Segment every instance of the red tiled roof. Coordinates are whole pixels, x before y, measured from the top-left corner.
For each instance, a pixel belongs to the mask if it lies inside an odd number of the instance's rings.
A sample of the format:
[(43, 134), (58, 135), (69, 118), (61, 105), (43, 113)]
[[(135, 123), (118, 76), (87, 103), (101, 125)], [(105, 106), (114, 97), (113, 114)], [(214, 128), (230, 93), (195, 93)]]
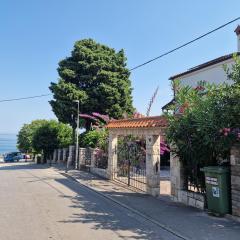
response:
[(207, 62), (194, 67), (184, 72), (174, 75), (169, 78), (169, 80), (173, 80), (177, 78), (185, 75), (196, 71), (207, 67), (213, 65), (227, 60), (232, 58), (234, 54), (240, 55), (240, 52), (235, 52), (237, 53), (233, 53), (226, 55), (222, 56)]
[(157, 116), (153, 117), (148, 117), (140, 118), (130, 119), (114, 120), (109, 122), (106, 127), (109, 129), (120, 128), (149, 128), (160, 127), (165, 128), (168, 126), (168, 122), (166, 117), (164, 116)]

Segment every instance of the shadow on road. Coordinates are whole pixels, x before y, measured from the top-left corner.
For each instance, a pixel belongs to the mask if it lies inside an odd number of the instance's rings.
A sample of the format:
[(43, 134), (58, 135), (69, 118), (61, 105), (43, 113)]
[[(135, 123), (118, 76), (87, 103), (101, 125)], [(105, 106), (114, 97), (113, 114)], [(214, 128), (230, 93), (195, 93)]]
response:
[[(79, 209), (84, 210), (84, 213), (76, 213), (69, 217), (70, 218), (59, 222), (68, 223), (92, 223), (95, 230), (102, 229), (107, 230), (118, 231), (120, 237), (128, 239), (161, 239), (160, 232), (159, 228), (150, 224), (146, 222), (146, 220), (132, 213), (115, 203), (101, 195), (84, 187), (81, 187), (68, 179), (56, 179), (57, 182), (62, 184), (78, 194), (75, 198), (70, 198), (72, 202), (71, 208)], [(134, 233), (134, 234), (126, 238), (126, 234), (124, 234), (124, 231), (130, 231)], [(170, 235), (166, 232), (161, 234)], [(179, 239), (174, 237), (168, 239)], [(67, 196), (63, 196), (61, 197), (68, 198)], [(127, 194), (124, 195), (127, 197)], [(129, 234), (130, 232), (126, 233)]]
[[(163, 199), (158, 199), (145, 194), (130, 192), (122, 192), (117, 185), (111, 189), (113, 190), (103, 190), (104, 195), (109, 196), (115, 200), (137, 210), (145, 215), (150, 216), (157, 221), (166, 226), (170, 226), (183, 236), (187, 236), (191, 239), (203, 239), (205, 235), (209, 240), (218, 239), (225, 240), (226, 238), (235, 240), (240, 233), (240, 227), (239, 223), (223, 218), (217, 218), (208, 216), (205, 212), (174, 202)], [(153, 231), (154, 227), (147, 229), (140, 224), (147, 221), (143, 218), (137, 217), (132, 213), (130, 213), (123, 208), (116, 207), (117, 210), (113, 209), (114, 203), (96, 193), (92, 192), (78, 184), (71, 184), (71, 179), (58, 179), (57, 181), (78, 194), (78, 196), (72, 199), (72, 206), (70, 207), (84, 209), (88, 213), (80, 214), (75, 214), (67, 220), (62, 222), (70, 222), (75, 223), (79, 222), (86, 223), (94, 223), (96, 229), (126, 230), (130, 229), (145, 239), (161, 239), (161, 235), (155, 236), (157, 230)], [(80, 173), (82, 174), (76, 173), (75, 177), (80, 180), (86, 180), (91, 186), (91, 181), (87, 180), (99, 180), (99, 177), (86, 173)], [(126, 214), (131, 216), (134, 215), (137, 219), (137, 221), (128, 221), (129, 218), (123, 218)], [(108, 185), (108, 181), (102, 181), (101, 186)], [(199, 232), (199, 236), (196, 236), (195, 232)], [(171, 234), (169, 238), (165, 239), (172, 239)]]
[[(73, 171), (71, 173), (71, 177), (64, 176), (61, 169), (56, 166), (52, 171), (48, 171), (49, 164), (39, 165), (33, 163), (9, 164), (0, 164), (0, 171), (31, 170), (26, 171), (35, 178), (27, 182), (30, 183), (37, 181), (43, 181), (60, 193), (58, 197), (67, 198), (71, 201), (69, 208), (77, 210), (65, 219), (60, 219), (60, 223), (70, 223), (74, 224), (81, 223), (91, 224), (93, 229), (111, 230), (117, 232), (120, 238), (127, 239), (179, 239), (134, 213), (126, 209), (98, 193), (101, 192), (117, 201), (137, 210), (142, 213), (151, 217), (162, 224), (168, 226), (185, 236), (189, 236), (189, 238), (198, 240), (202, 239), (217, 240), (235, 240), (240, 234), (240, 227), (239, 223), (228, 220), (224, 218), (218, 218), (210, 217), (204, 212), (169, 201), (165, 201), (143, 194), (126, 191), (108, 181), (102, 180), (98, 177), (88, 173)], [(58, 183), (76, 193), (75, 197), (63, 195), (65, 194), (59, 190), (59, 186), (51, 185), (52, 180)], [(95, 183), (101, 184), (101, 188), (96, 192), (76, 182), (75, 178), (85, 183), (94, 188)], [(46, 169), (46, 171), (41, 172), (45, 174), (38, 174), (34, 175), (31, 171), (37, 170)], [(63, 176), (56, 175), (55, 176), (54, 171), (59, 171)], [(111, 189), (108, 184), (112, 185)]]
[(13, 162), (15, 163), (1, 163), (0, 166), (0, 171), (3, 170), (27, 170), (40, 169), (44, 169), (49, 168), (49, 165), (47, 164), (37, 164), (33, 162), (17, 162), (19, 163)]

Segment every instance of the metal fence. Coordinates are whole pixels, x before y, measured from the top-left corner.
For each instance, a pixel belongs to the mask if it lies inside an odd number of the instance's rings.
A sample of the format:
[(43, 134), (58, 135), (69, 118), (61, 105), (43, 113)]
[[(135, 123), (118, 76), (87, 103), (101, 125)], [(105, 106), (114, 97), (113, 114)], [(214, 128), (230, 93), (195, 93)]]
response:
[(118, 154), (117, 167), (114, 171), (114, 179), (128, 185), (138, 189), (142, 191), (146, 191), (146, 155), (144, 146), (145, 142), (135, 141), (133, 140), (129, 141), (125, 138), (118, 149)]

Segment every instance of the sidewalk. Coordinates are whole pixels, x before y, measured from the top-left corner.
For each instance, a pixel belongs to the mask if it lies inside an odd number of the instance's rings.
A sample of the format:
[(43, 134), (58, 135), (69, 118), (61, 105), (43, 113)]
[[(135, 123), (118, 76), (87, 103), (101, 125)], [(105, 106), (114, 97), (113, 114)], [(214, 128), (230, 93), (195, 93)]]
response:
[(172, 202), (169, 198), (165, 197), (155, 198), (139, 192), (133, 191), (128, 188), (110, 181), (102, 179), (101, 178), (90, 173), (76, 170), (69, 170), (67, 174), (64, 171), (64, 166), (56, 165), (53, 167), (62, 174), (69, 177), (83, 185), (99, 193), (134, 212), (143, 216), (146, 220), (150, 220), (163, 227), (186, 239), (207, 240), (236, 240), (240, 239), (240, 223), (224, 218), (218, 218), (210, 216), (204, 212), (191, 207), (188, 207), (179, 203)]

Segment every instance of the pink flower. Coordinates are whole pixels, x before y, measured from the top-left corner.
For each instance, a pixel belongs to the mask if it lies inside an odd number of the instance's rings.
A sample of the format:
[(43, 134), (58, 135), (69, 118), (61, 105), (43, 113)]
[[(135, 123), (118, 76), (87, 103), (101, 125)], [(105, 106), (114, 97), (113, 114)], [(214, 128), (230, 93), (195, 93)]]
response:
[(88, 114), (80, 114), (78, 115), (82, 118), (90, 119), (96, 121), (98, 120), (95, 118), (95, 117)]
[(199, 85), (199, 86), (196, 87), (195, 90), (200, 91), (202, 91), (206, 89), (204, 87)]

